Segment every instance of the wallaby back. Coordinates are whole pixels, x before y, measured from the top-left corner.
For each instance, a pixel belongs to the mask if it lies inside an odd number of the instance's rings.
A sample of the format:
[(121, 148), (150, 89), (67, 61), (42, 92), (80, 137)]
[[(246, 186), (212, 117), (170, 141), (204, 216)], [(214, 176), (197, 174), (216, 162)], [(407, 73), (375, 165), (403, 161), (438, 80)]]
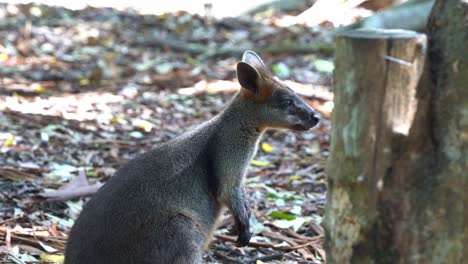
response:
[(132, 160), (118, 171), (98, 192), (86, 205), (71, 231), (67, 245), (65, 262), (69, 264), (82, 263), (201, 263), (203, 251), (207, 245), (218, 218), (224, 208), (228, 208), (235, 220), (233, 232), (238, 235), (237, 245), (246, 246), (250, 240), (249, 223), (250, 211), (244, 189), (244, 180), (247, 166), (254, 155), (261, 135), (268, 127), (308, 130), (318, 122), (318, 115), (290, 89), (272, 78), (259, 56), (248, 50), (237, 67), (238, 80), (243, 88), (220, 114), (196, 128)]

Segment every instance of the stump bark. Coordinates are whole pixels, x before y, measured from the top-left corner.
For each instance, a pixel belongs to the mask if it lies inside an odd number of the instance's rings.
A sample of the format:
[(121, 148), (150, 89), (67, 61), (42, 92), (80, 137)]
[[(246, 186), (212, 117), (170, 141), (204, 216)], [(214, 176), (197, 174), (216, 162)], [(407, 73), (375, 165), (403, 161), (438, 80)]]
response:
[(428, 27), (431, 40), (427, 46), (425, 36), (414, 32), (374, 31), (345, 33), (337, 38), (336, 55), (334, 110), (332, 120), (332, 136), (331, 153), (328, 165), (329, 183), (328, 202), (324, 222), (328, 263), (465, 263), (468, 242), (468, 211), (463, 208), (467, 204), (468, 158), (468, 23), (465, 18), (468, 13), (468, 2), (461, 0), (436, 1)]

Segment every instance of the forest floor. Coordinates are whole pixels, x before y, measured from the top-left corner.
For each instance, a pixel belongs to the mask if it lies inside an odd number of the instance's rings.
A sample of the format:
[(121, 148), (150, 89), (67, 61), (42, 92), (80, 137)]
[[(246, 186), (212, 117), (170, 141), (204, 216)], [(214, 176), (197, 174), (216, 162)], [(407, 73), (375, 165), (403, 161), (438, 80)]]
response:
[(330, 113), (332, 106), (332, 46), (319, 38), (320, 29), (301, 26), (280, 27), (262, 18), (233, 18), (218, 20), (182, 12), (162, 15), (141, 15), (135, 12), (90, 8), (78, 11), (35, 5), (0, 5), (0, 263), (23, 263), (40, 260), (45, 261), (62, 261), (68, 233), (82, 207), (93, 193), (121, 166), (134, 157), (182, 133), (219, 113), (239, 86), (235, 78), (235, 67), (245, 49), (253, 49), (259, 53), (275, 75), (284, 80), (322, 114), (323, 118), (318, 127), (308, 132), (268, 131), (261, 141), (260, 148), (249, 169), (246, 184), (249, 199), (252, 205), (251, 230), (254, 234), (249, 247), (235, 248), (234, 237), (226, 235), (227, 227), (233, 223), (229, 214), (224, 214), (205, 259), (206, 263), (323, 263), (325, 256), (323, 248), (323, 229), (320, 225), (323, 216), (327, 186), (325, 168), (329, 145)]

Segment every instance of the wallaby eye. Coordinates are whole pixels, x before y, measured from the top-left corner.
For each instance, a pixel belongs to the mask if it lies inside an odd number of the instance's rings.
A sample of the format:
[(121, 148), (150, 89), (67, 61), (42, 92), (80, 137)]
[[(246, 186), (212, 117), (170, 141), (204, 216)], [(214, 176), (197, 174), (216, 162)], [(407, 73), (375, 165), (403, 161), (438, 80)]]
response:
[(281, 102), (282, 105), (285, 106), (290, 106), (294, 104), (293, 100), (291, 99), (283, 99)]

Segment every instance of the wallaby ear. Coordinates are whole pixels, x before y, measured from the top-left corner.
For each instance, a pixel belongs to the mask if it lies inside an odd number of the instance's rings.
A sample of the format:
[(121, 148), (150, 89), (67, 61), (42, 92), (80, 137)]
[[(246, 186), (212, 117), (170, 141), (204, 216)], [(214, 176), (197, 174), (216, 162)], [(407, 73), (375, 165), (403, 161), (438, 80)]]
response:
[(252, 93), (257, 94), (259, 90), (259, 83), (260, 75), (258, 71), (253, 67), (247, 63), (243, 62), (239, 62), (237, 65), (237, 77), (239, 82), (242, 87), (251, 91)]
[(257, 69), (267, 69), (264, 63), (260, 57), (254, 52), (250, 50), (246, 50), (248, 51), (245, 51), (242, 58), (242, 62), (248, 63), (249, 64), (255, 67), (257, 67)]

